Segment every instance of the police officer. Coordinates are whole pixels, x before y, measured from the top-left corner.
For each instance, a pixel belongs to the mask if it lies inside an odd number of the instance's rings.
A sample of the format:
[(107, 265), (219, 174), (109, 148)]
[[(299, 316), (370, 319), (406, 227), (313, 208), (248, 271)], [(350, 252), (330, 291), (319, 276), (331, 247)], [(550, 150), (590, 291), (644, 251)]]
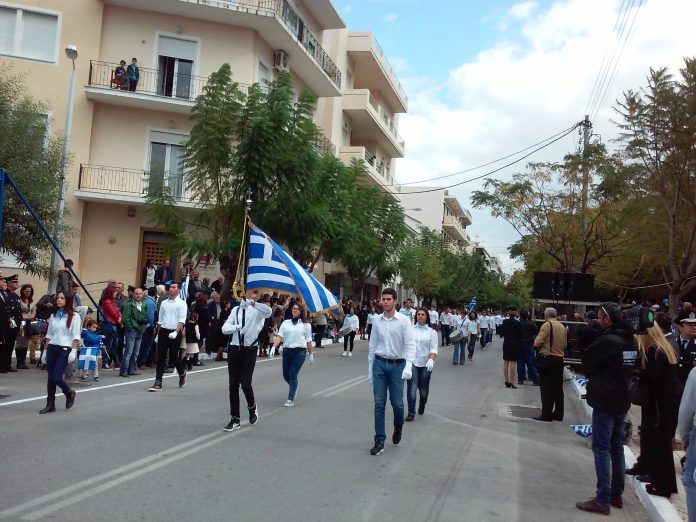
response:
[[(16, 292), (19, 287), (19, 276), (16, 274), (6, 277), (7, 288), (4, 296), (8, 314), (10, 317), (9, 321), (10, 326), (6, 340), (9, 346), (10, 354), (14, 348), (17, 338), (19, 334), (23, 317), (21, 309), (21, 302), (19, 297)], [(11, 368), (7, 370), (12, 372), (16, 371)], [(21, 363), (17, 362), (18, 370)]]
[(679, 350), (679, 375), (683, 386), (685, 384), (690, 372), (696, 365), (696, 313), (692, 312), (688, 313), (681, 313), (675, 320), (679, 333), (675, 340)]
[(11, 357), (13, 345), (9, 344), (10, 330), (10, 318), (6, 295), (7, 283), (5, 278), (0, 272), (0, 373), (16, 372), (11, 367)]

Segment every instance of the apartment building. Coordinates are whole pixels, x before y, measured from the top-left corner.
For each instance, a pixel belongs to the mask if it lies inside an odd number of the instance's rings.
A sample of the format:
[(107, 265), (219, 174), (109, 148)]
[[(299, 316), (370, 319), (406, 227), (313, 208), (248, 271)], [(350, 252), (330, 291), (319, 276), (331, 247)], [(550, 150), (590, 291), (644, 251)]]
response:
[[(196, 203), (190, 199), (179, 160), (191, 126), (189, 114), (209, 75), (225, 63), (230, 63), (234, 78), (241, 86), (272, 81), (279, 70), (289, 70), (298, 92), (306, 87), (319, 98), (314, 120), (324, 131), (316, 146), (324, 153), (335, 154), (348, 163), (354, 157), (365, 159), (369, 171), (364, 181), (394, 191), (395, 160), (405, 155), (405, 145), (398, 133), (398, 115), (407, 111), (407, 96), (372, 33), (351, 33), (329, 0), (74, 0), (66, 3), (53, 0), (0, 1), (0, 65), (25, 75), (31, 95), (47, 103), (53, 131), (62, 133), (72, 64), (63, 51), (67, 45), (77, 45), (79, 55), (75, 63), (77, 78), (71, 146), (72, 161), (66, 188), (67, 222), (78, 232), (67, 255), (74, 259), (79, 276), (87, 282), (116, 278), (128, 284), (138, 283), (144, 260), (152, 258), (158, 264), (166, 258), (164, 232), (153, 227), (144, 206), (144, 193), (152, 183), (166, 183), (180, 206), (195, 210)], [(114, 73), (121, 59), (129, 63), (136, 57), (141, 75), (136, 87), (120, 85)], [(340, 266), (320, 262), (316, 274), (321, 279), (325, 275), (339, 295), (346, 284)], [(202, 275), (218, 276), (214, 262)], [(172, 266), (179, 266), (179, 259), (172, 259)]]

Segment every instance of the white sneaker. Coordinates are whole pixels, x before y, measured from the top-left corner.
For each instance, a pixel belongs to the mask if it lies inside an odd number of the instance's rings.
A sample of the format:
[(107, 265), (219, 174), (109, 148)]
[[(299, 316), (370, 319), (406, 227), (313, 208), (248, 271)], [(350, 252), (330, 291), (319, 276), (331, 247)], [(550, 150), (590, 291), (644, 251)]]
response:
[(352, 357), (353, 354), (351, 353), (353, 352), (349, 352), (348, 355), (350, 357)]
[(290, 400), (286, 400), (283, 406), (286, 407), (290, 407), (294, 406), (294, 401)]
[(348, 353), (344, 351), (341, 356), (343, 357), (347, 357), (348, 355)]

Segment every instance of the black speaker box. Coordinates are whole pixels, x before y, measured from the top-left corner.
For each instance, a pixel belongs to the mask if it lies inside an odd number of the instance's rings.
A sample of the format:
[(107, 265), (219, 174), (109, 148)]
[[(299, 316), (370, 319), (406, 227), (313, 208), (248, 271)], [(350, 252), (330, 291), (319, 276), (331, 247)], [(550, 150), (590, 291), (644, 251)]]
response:
[(594, 275), (590, 274), (550, 272), (534, 272), (533, 298), (540, 299), (548, 299), (559, 302), (576, 301), (594, 301)]

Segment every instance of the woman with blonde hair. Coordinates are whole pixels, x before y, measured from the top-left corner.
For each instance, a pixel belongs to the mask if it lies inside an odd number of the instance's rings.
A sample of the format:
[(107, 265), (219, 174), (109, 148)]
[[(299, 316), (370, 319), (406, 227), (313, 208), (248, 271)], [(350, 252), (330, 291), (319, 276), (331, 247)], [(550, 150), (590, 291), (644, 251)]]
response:
[(645, 488), (648, 493), (669, 498), (677, 489), (672, 443), (677, 425), (680, 398), (682, 393), (682, 386), (678, 373), (678, 355), (666, 339), (659, 326), (655, 325), (635, 336), (638, 352), (637, 364), (639, 396), (634, 398), (634, 402), (641, 402), (641, 466), (640, 473), (644, 482), (649, 482)]

